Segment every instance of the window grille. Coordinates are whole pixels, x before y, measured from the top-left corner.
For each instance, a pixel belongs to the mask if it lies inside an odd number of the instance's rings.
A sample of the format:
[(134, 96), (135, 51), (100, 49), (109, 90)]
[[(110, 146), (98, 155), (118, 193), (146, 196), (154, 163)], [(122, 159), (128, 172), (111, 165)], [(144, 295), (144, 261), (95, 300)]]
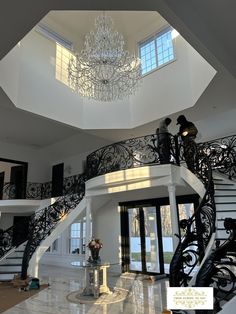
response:
[(169, 27), (163, 31), (156, 34), (143, 42), (139, 43), (139, 54), (141, 61), (141, 74), (144, 75), (174, 60), (175, 59), (174, 52), (173, 42), (172, 37), (172, 33), (173, 29)]

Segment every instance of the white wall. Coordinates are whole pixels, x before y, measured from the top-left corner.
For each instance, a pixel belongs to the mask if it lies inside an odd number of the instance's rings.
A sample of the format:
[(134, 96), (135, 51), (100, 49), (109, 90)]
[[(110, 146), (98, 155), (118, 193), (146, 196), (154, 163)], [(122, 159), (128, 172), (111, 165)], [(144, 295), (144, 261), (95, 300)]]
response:
[[(97, 149), (107, 145), (111, 143), (110, 141), (97, 137), (96, 142), (93, 135), (85, 134), (78, 134), (67, 139), (56, 143), (46, 147), (40, 150), (41, 154), (47, 156), (47, 159), (50, 166), (63, 162), (64, 162), (64, 169), (70, 166), (71, 168), (71, 173), (65, 173), (65, 176), (73, 175), (75, 174), (82, 173), (83, 167), (83, 163), (88, 155)], [(80, 153), (81, 149), (81, 145), (83, 147), (84, 153)]]
[(214, 76), (216, 72), (181, 36), (177, 36), (174, 40), (175, 46), (176, 61), (172, 62), (149, 74), (143, 78), (142, 86), (131, 99), (132, 124), (136, 126), (153, 121), (162, 117), (185, 109), (193, 106), (201, 95)]
[[(20, 53), (13, 53), (5, 58), (2, 66), (4, 71), (0, 72), (0, 82), (2, 81), (4, 91), (8, 94), (14, 94), (13, 100), (17, 107), (30, 111), (73, 126), (85, 129), (101, 129), (132, 128), (160, 118), (169, 114), (193, 106), (198, 98), (204, 90), (215, 74), (215, 72), (199, 54), (195, 52), (183, 38), (179, 36), (175, 39), (176, 61), (146, 76), (142, 79), (142, 83), (136, 94), (124, 100), (115, 102), (99, 102), (83, 99), (62, 83), (55, 79), (56, 48), (56, 44), (52, 41), (32, 30), (21, 42), (20, 46), (13, 49), (20, 49)], [(19, 79), (17, 87), (14, 79), (12, 85), (10, 77), (14, 75), (13, 71), (9, 71), (6, 83), (2, 74), (7, 71), (8, 62), (17, 63), (13, 58), (19, 59), (20, 54), (20, 68)], [(133, 45), (141, 38), (141, 34), (140, 37), (134, 39)], [(160, 22), (156, 27), (160, 27)], [(149, 30), (154, 28), (154, 24)], [(17, 88), (17, 92), (12, 92)], [(147, 36), (147, 29), (145, 33)]]
[(21, 52), (20, 43), (18, 43), (0, 62), (0, 86), (6, 91), (8, 96), (14, 104), (16, 104), (18, 100), (18, 94), (19, 80), (21, 61)]
[(16, 160), (24, 162), (28, 162), (28, 174), (27, 181), (32, 182), (45, 182), (50, 180), (49, 172), (51, 175), (51, 171), (49, 167), (49, 164), (45, 155), (40, 153), (38, 149), (29, 148), (28, 146), (13, 144), (2, 142), (0, 142), (1, 152), (1, 158)]
[(93, 234), (95, 237), (100, 239), (103, 244), (103, 248), (100, 251), (100, 255), (102, 260), (110, 262), (119, 262), (121, 257), (120, 246), (120, 214), (118, 210), (118, 201), (112, 201), (96, 211), (93, 215)]

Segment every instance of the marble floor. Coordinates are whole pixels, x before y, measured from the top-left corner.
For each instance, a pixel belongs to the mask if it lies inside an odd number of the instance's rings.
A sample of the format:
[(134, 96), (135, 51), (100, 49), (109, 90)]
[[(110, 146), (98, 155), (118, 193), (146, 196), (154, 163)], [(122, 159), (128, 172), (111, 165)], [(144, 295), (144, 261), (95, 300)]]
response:
[(4, 314), (79, 314), (117, 314), (122, 313), (131, 314), (161, 314), (162, 310), (166, 308), (166, 289), (168, 286), (168, 280), (163, 279), (152, 282), (151, 280), (140, 278), (122, 278), (117, 274), (109, 271), (108, 282), (109, 286), (125, 289), (129, 291), (128, 297), (123, 301), (111, 304), (102, 305), (98, 304), (77, 304), (69, 302), (66, 297), (72, 291), (80, 290), (84, 285), (84, 274), (83, 269), (73, 269), (42, 265), (40, 268), (39, 275), (41, 283), (49, 283), (49, 287), (41, 291), (32, 297), (10, 309), (4, 312)]

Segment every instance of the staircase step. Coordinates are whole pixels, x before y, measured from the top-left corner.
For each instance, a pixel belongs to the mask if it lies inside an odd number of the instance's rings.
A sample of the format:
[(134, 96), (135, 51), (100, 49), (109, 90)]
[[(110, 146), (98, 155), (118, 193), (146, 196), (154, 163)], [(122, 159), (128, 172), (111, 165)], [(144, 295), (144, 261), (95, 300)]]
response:
[(16, 264), (22, 264), (22, 257), (6, 257), (6, 259), (4, 261), (5, 264), (15, 265)]
[(229, 195), (215, 195), (215, 203), (218, 204), (236, 204), (236, 194), (235, 196)]
[(220, 197), (224, 198), (228, 198), (232, 197), (232, 198), (236, 197), (236, 192), (235, 195), (223, 194), (225, 195), (215, 195), (216, 198), (222, 198)]
[(219, 211), (228, 211), (226, 212), (230, 211), (232, 212), (235, 211), (236, 213), (236, 202), (216, 202), (218, 201), (215, 202), (216, 208), (217, 213)]
[(229, 202), (231, 203), (227, 202), (215, 202), (216, 206), (218, 204), (236, 204), (236, 202)]
[(225, 229), (221, 230), (223, 229), (217, 229), (216, 232), (216, 238), (224, 239), (228, 239), (229, 235), (229, 233), (227, 233)]
[(7, 264), (2, 264), (4, 265), (0, 265), (0, 273), (3, 272), (20, 272), (21, 270), (22, 264), (18, 264), (14, 265), (13, 263), (13, 265)]
[(224, 196), (228, 195), (232, 196), (236, 196), (236, 189), (215, 189), (215, 196)]
[[(234, 209), (224, 209), (218, 210), (217, 208), (216, 212), (218, 213), (219, 212), (220, 213), (225, 212), (226, 213), (231, 212), (235, 212), (236, 215), (236, 210)], [(232, 217), (231, 216), (231, 218), (232, 218)]]
[(224, 183), (220, 182), (218, 183), (214, 183), (215, 186), (226, 186), (224, 187), (229, 186), (227, 187), (231, 186), (234, 186), (234, 183)]
[(13, 274), (6, 273), (8, 274), (0, 274), (0, 282), (12, 281), (14, 277), (14, 275), (18, 275), (18, 272), (17, 274), (15, 273), (11, 273)]
[(14, 266), (20, 266), (23, 264), (19, 263), (17, 264), (0, 264), (0, 267), (4, 267), (11, 266), (9, 267)]
[[(225, 218), (231, 218), (236, 219), (236, 211), (231, 211), (219, 210), (218, 212), (218, 209), (216, 213), (216, 217), (218, 224), (217, 222), (217, 227), (223, 227), (224, 222)], [(219, 226), (219, 221), (222, 224), (220, 225)]]
[(0, 271), (0, 275), (14, 274), (16, 274), (16, 275), (21, 273), (21, 271), (7, 271), (3, 272), (5, 271)]
[(16, 251), (12, 253), (9, 257), (19, 258), (23, 258), (24, 251)]

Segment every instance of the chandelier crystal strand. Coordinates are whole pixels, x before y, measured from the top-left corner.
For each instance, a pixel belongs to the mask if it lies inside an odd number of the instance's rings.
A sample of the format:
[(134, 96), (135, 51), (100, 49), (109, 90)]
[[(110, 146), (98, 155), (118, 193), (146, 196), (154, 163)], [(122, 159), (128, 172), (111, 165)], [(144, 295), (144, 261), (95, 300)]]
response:
[(95, 21), (95, 30), (86, 35), (84, 44), (84, 48), (80, 53), (76, 53), (70, 60), (68, 68), (68, 78), (70, 87), (84, 97), (90, 98), (101, 101), (112, 101), (125, 98), (135, 92), (140, 80), (140, 69), (141, 63), (139, 58), (137, 58), (124, 49), (125, 42), (124, 41), (123, 36), (116, 31), (113, 31), (113, 21), (110, 16), (103, 15), (97, 17)]

